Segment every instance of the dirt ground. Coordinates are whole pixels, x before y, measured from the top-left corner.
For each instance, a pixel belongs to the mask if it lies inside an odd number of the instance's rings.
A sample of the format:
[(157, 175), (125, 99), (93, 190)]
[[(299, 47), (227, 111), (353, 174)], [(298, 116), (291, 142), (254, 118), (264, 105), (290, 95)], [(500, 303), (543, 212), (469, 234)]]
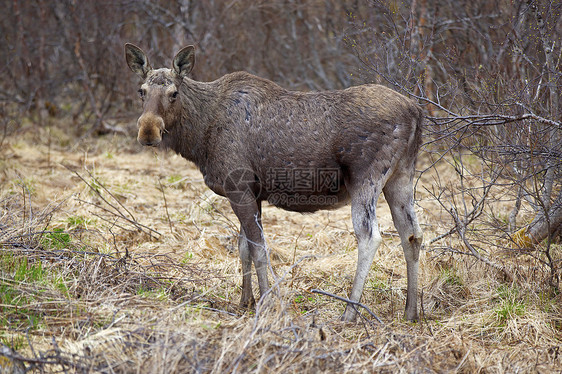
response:
[[(411, 323), (403, 320), (406, 284), (405, 260), (386, 203), (382, 197), (376, 209), (384, 239), (372, 267), (362, 302), (383, 321), (382, 325), (366, 312), (357, 324), (343, 323), (339, 319), (346, 305), (328, 296), (311, 292), (314, 288), (345, 297), (349, 291), (356, 263), (356, 245), (348, 207), (304, 215), (287, 212), (266, 205), (263, 210), (263, 225), (271, 256), (273, 291), (254, 311), (240, 310), (241, 272), (236, 246), (238, 223), (226, 200), (210, 192), (195, 166), (173, 154), (139, 147), (133, 137), (109, 136), (68, 146), (58, 134), (45, 132), (7, 139), (0, 150), (0, 213), (1, 289), (4, 294), (0, 309), (0, 372), (22, 372), (25, 368), (43, 372), (140, 372), (144, 373), (225, 372), (398, 372), (543, 373), (562, 372), (562, 295), (550, 292), (537, 280), (536, 266), (525, 257), (496, 254), (517, 278), (509, 280), (499, 271), (471, 256), (455, 254), (465, 250), (455, 235), (428, 244), (453, 226), (450, 217), (428, 193), (435, 184), (435, 171), (425, 172), (417, 183), (417, 212), (426, 238), (420, 269), (421, 322)], [(508, 215), (509, 205), (492, 207), (497, 215)], [(444, 164), (439, 171), (440, 178), (454, 177)], [(418, 170), (429, 164), (428, 155), (421, 155)]]

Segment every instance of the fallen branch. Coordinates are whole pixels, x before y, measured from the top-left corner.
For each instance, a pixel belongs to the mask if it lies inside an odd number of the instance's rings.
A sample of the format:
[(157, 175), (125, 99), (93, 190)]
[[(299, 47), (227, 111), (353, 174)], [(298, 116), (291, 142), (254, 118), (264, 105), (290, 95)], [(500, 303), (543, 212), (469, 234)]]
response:
[(320, 294), (334, 298), (340, 301), (341, 301), (345, 302), (354, 306), (358, 306), (363, 308), (374, 318), (382, 325), (384, 325), (384, 324), (381, 319), (380, 319), (365, 305), (359, 302), (352, 301), (346, 298), (329, 293), (328, 292), (317, 289), (313, 289), (309, 292)]

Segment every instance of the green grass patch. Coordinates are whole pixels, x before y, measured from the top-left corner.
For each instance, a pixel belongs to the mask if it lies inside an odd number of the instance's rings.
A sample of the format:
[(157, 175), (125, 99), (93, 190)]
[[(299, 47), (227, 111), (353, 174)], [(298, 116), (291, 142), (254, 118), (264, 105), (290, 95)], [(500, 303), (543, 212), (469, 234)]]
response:
[(385, 290), (389, 288), (387, 284), (384, 280), (378, 279), (375, 278), (375, 279), (370, 280), (368, 283), (370, 288), (374, 291), (378, 291)]
[[(0, 285), (0, 327), (5, 327), (15, 329), (20, 329), (27, 328), (36, 329), (42, 324), (43, 318), (42, 314), (29, 308), (36, 300), (36, 295), (41, 292), (41, 285), (45, 283), (46, 273), (40, 261), (29, 261), (27, 257), (17, 257), (10, 254), (3, 254), (0, 263), (2, 278)], [(39, 284), (31, 293), (29, 290), (23, 290), (18, 286), (21, 284)]]
[(462, 279), (458, 274), (455, 268), (451, 267), (447, 267), (449, 268), (442, 268), (441, 271), (440, 276), (445, 282), (446, 283), (452, 286), (459, 287), (463, 287), (464, 283)]
[[(26, 345), (26, 341), (25, 337), (20, 335), (14, 334), (9, 334), (5, 332), (0, 332), (0, 343), (1, 343), (15, 351), (17, 351), (25, 347)], [(1, 369), (2, 365), (0, 365)]]
[(314, 296), (310, 296), (298, 295), (294, 297), (294, 302), (298, 304), (307, 302), (311, 302), (313, 303), (316, 301)]
[(101, 195), (103, 190), (104, 190), (103, 186), (103, 182), (98, 179), (100, 178), (94, 177), (93, 176), (89, 182), (90, 191), (90, 195), (97, 196)]
[(42, 281), (44, 277), (44, 270), (40, 261), (31, 263), (29, 263), (27, 258), (23, 257), (18, 259), (14, 276), (14, 280), (18, 282), (35, 282)]
[(498, 305), (493, 309), (500, 326), (507, 324), (506, 322), (519, 316), (523, 316), (525, 313), (526, 307), (524, 302), (519, 295), (519, 291), (516, 287), (510, 286), (502, 285), (497, 289), (498, 299), (497, 297)]
[(2, 274), (16, 282), (35, 282), (43, 280), (45, 273), (41, 261), (29, 261), (27, 257), (18, 257), (8, 253), (2, 254), (0, 263)]
[(31, 177), (27, 177), (29, 178), (22, 178), (24, 179), (19, 178), (12, 181), (15, 185), (20, 186), (20, 188), (24, 188), (26, 192), (32, 195), (36, 195), (37, 189), (37, 184), (36, 180)]
[(95, 223), (92, 219), (79, 215), (75, 216), (72, 216), (68, 217), (66, 221), (67, 223), (70, 228), (74, 228), (83, 229), (93, 225)]
[(164, 301), (169, 299), (169, 292), (166, 288), (162, 287), (159, 287), (154, 289), (146, 288), (142, 286), (140, 286), (136, 291), (139, 296), (152, 299), (155, 299), (159, 301)]
[(168, 184), (172, 184), (178, 182), (182, 179), (182, 176), (180, 175), (172, 174), (167, 178), (167, 182)]
[(181, 258), (181, 263), (186, 264), (188, 263), (193, 259), (194, 255), (192, 252), (186, 252), (182, 259)]
[(55, 228), (51, 230), (53, 231), (48, 232), (43, 236), (41, 245), (42, 244), (44, 248), (51, 249), (55, 249), (59, 250), (61, 249), (65, 249), (69, 247), (71, 243), (71, 236), (61, 228)]
[(185, 186), (185, 182), (181, 182), (183, 178), (181, 175), (173, 174), (166, 179), (166, 184), (170, 187), (178, 189), (183, 189)]

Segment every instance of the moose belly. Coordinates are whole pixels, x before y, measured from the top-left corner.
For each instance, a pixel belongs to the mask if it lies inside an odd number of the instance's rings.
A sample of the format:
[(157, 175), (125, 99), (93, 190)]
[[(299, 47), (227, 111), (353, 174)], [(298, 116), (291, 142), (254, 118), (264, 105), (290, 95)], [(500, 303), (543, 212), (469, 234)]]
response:
[(335, 168), (272, 168), (267, 171), (264, 181), (262, 179), (260, 197), (271, 204), (289, 211), (304, 212), (312, 212), (325, 209), (334, 209), (347, 203), (349, 199), (349, 195), (346, 189), (340, 169)]
[(336, 209), (348, 203), (349, 199), (349, 196), (346, 191), (338, 194), (317, 194), (289, 193), (272, 193), (267, 197), (267, 201), (274, 206), (290, 211), (305, 213), (311, 213), (320, 210)]

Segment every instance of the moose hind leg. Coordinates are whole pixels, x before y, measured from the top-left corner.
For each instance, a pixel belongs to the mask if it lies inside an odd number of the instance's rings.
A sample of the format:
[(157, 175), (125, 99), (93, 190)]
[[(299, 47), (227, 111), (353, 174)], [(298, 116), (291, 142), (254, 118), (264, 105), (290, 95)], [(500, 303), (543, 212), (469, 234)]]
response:
[(251, 274), (252, 264), (252, 260), (250, 252), (247, 238), (242, 227), (240, 227), (240, 235), (238, 241), (239, 254), (241, 260), (243, 280), (242, 283), (242, 294), (241, 299), (240, 306), (244, 308), (249, 308), (255, 306), (255, 300), (253, 295), (252, 286)]
[[(376, 216), (376, 205), (379, 193), (374, 191), (366, 197), (364, 196), (352, 198), (352, 220), (356, 237), (358, 242), (358, 258), (357, 267), (349, 299), (355, 302), (359, 302), (361, 298), (365, 282), (372, 264), (375, 255), (382, 241)], [(356, 308), (349, 303), (341, 319), (345, 321), (354, 321), (356, 318)], [(362, 195), (366, 191), (360, 191)]]
[(414, 201), (412, 180), (413, 172), (409, 174), (403, 173), (389, 180), (383, 190), (391, 211), (394, 224), (400, 236), (406, 262), (407, 266), (407, 297), (405, 311), (405, 319), (414, 321), (419, 319), (417, 305), (418, 281), (419, 255), (423, 238), (423, 233), (418, 223), (414, 208)]

